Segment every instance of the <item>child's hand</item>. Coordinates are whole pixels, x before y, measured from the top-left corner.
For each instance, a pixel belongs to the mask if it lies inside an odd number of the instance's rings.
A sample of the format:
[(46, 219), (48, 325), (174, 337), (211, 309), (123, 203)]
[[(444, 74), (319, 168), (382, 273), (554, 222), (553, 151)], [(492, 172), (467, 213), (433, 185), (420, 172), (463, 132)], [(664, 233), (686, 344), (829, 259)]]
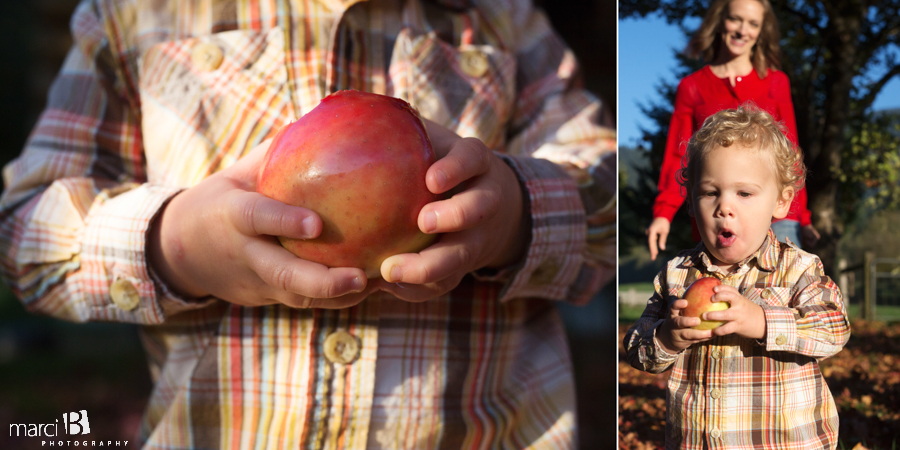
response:
[(700, 318), (683, 316), (683, 309), (688, 306), (687, 300), (679, 299), (671, 304), (669, 310), (669, 316), (659, 327), (656, 332), (656, 337), (659, 343), (668, 353), (676, 354), (696, 343), (706, 341), (712, 338), (712, 334), (710, 330), (696, 330), (691, 328), (701, 324)]
[(367, 286), (365, 272), (356, 268), (332, 268), (300, 259), (283, 248), (274, 236), (284, 236), (303, 239), (318, 236), (322, 227), (321, 219), (312, 211), (288, 205), (268, 198), (255, 192), (257, 174), (270, 141), (265, 141), (232, 166), (207, 178), (197, 185), (176, 195), (159, 215), (151, 227), (148, 249), (149, 260), (156, 273), (176, 293), (190, 297), (214, 296), (233, 303), (249, 306), (281, 303), (294, 307), (343, 308), (359, 303), (373, 288)]
[(465, 274), (483, 267), (502, 267), (516, 261), (524, 252), (529, 230), (523, 217), (523, 203), (520, 185), (514, 171), (480, 141), (472, 138), (463, 139), (447, 129), (426, 120), (426, 127), (439, 158), (429, 169), (426, 175), (427, 188), (434, 193), (452, 192), (452, 197), (426, 205), (419, 213), (418, 224), (421, 231), (433, 234), (442, 233), (438, 242), (416, 254), (393, 255), (382, 263), (381, 272), (385, 281), (379, 281), (379, 288), (407, 301), (424, 301), (446, 293), (457, 286)]
[(726, 285), (721, 285), (714, 288), (713, 302), (724, 301), (731, 305), (728, 310), (708, 312), (703, 315), (705, 320), (725, 321), (726, 323), (712, 330), (714, 335), (721, 336), (733, 333), (747, 338), (756, 339), (764, 339), (766, 327), (765, 315), (761, 307), (742, 296), (736, 288)]

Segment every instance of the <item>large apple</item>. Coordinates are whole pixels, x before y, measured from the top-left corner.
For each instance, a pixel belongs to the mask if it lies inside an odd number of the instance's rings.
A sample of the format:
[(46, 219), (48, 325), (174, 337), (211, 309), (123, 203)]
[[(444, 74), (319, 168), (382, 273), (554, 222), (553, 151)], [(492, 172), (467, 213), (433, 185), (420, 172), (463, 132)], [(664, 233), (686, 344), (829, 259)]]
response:
[[(713, 288), (722, 284), (719, 279), (711, 277), (704, 277), (693, 282), (686, 291), (683, 297), (688, 302), (688, 306), (683, 310), (683, 315), (690, 317), (700, 317), (704, 312), (726, 310), (731, 306), (726, 302), (712, 302), (711, 299), (714, 294)], [(710, 330), (722, 325), (725, 322), (704, 320), (701, 319), (701, 324), (692, 328), (702, 330)]]
[(440, 198), (426, 189), (425, 172), (437, 159), (422, 121), (415, 109), (401, 99), (357, 91), (339, 91), (323, 99), (318, 106), (279, 131), (270, 146), (259, 174), (257, 192), (285, 203), (310, 209), (321, 217), (323, 224), (321, 235), (317, 239), (301, 240), (278, 237), (282, 246), (301, 258), (331, 267), (357, 267), (363, 269), (369, 278), (379, 278), (381, 263), (391, 255), (420, 251), (431, 243), (435, 237), (421, 232), (417, 225), (417, 216), (424, 205)]

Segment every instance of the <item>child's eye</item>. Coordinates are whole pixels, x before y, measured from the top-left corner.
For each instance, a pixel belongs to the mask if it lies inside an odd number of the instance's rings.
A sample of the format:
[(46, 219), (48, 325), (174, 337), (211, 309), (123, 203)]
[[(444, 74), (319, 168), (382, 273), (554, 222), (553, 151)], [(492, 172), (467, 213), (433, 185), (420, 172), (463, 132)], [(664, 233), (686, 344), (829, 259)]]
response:
[(749, 192), (739, 192), (739, 195), (744, 198), (750, 197), (752, 194)]

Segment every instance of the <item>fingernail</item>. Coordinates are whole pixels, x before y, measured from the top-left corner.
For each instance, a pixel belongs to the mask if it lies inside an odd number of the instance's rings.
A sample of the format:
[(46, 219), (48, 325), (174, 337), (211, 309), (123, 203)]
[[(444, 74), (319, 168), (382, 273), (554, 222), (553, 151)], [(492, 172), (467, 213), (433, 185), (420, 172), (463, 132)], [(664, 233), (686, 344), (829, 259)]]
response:
[(301, 229), (306, 238), (313, 238), (315, 231), (315, 217), (308, 217), (302, 220)]
[(363, 290), (365, 286), (365, 282), (362, 278), (357, 276), (352, 279), (351, 284), (351, 288), (353, 292), (359, 292)]
[(435, 174), (435, 180), (437, 184), (439, 189), (443, 190), (447, 182), (447, 176), (443, 171), (439, 170), (437, 170)]
[(436, 229), (436, 215), (433, 211), (429, 211), (425, 213), (423, 220), (424, 232), (429, 233)]
[(391, 282), (398, 282), (402, 277), (402, 269), (397, 265), (393, 265), (390, 271), (390, 277), (392, 279), (387, 281)]

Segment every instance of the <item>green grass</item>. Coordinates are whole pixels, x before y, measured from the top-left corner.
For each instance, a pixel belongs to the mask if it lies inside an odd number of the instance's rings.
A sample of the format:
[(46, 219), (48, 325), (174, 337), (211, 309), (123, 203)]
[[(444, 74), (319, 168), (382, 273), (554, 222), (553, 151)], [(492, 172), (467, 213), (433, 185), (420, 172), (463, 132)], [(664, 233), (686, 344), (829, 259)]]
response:
[[(890, 305), (878, 305), (875, 309), (875, 320), (890, 322), (900, 321), (900, 306)], [(848, 314), (851, 319), (855, 319), (860, 318), (860, 304), (850, 304), (848, 307)]]
[(619, 292), (626, 291), (632, 289), (641, 292), (654, 292), (654, 286), (652, 282), (643, 282), (641, 283), (635, 283), (623, 284), (619, 286)]
[(641, 315), (644, 309), (644, 305), (627, 305), (619, 304), (619, 324), (631, 323), (635, 322)]

